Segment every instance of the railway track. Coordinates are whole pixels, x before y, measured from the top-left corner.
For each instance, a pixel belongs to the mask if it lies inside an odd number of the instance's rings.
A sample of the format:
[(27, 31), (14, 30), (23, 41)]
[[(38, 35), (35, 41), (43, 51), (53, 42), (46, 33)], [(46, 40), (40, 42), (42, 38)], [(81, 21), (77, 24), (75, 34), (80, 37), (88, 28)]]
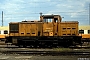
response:
[(75, 46), (72, 46), (68, 48), (75, 49), (90, 49), (90, 47), (88, 46), (77, 46), (79, 47)]
[[(56, 55), (54, 56), (63, 55), (90, 55), (90, 47), (82, 46), (77, 47), (73, 46), (69, 47), (70, 51), (64, 50), (66, 51), (60, 51), (54, 50), (50, 48), (29, 48), (31, 47), (23, 48), (24, 47), (20, 48), (17, 46), (10, 46), (4, 45), (6, 46), (0, 46), (0, 52), (4, 54), (23, 54), (36, 55)], [(61, 49), (63, 48), (58, 48)], [(66, 49), (68, 49), (67, 47)]]
[(73, 52), (75, 51), (71, 52), (63, 52), (51, 51), (2, 51), (2, 53), (7, 54), (23, 54), (36, 55), (52, 55), (56, 56), (61, 55), (90, 55), (90, 52)]
[[(23, 46), (21, 47), (13, 45), (0, 45), (0, 48), (23, 48)], [(80, 46), (81, 45), (77, 46), (71, 46), (67, 48), (90, 48), (90, 46), (82, 46), (84, 45)], [(26, 46), (28, 47), (24, 47), (27, 48), (34, 48), (36, 47)], [(54, 48), (52, 47), (46, 47), (47, 48)], [(61, 46), (56, 47), (59, 48), (63, 46)], [(37, 46), (37, 48), (41, 48), (39, 47)], [(44, 47), (44, 48), (45, 48), (45, 47)]]
[[(90, 49), (90, 47), (86, 46), (82, 46), (76, 47), (77, 46), (72, 46), (67, 48), (74, 49)], [(0, 47), (1, 48), (24, 48), (24, 47), (20, 47), (16, 46), (12, 47), (14, 46), (7, 46), (5, 47)], [(37, 47), (36, 49), (41, 49), (45, 48), (52, 49), (54, 47)], [(33, 49), (34, 48), (35, 49), (35, 47), (25, 47), (26, 48), (32, 48)], [(56, 47), (59, 48), (65, 48), (63, 47)]]

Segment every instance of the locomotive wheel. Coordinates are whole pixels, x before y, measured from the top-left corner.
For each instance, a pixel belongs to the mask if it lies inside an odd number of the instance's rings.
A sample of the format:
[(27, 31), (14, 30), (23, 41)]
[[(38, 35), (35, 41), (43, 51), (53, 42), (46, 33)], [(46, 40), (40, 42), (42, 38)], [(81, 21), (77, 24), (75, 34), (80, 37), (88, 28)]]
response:
[(24, 45), (22, 46), (25, 48), (28, 46)]
[(23, 45), (18, 45), (18, 47), (23, 47)]

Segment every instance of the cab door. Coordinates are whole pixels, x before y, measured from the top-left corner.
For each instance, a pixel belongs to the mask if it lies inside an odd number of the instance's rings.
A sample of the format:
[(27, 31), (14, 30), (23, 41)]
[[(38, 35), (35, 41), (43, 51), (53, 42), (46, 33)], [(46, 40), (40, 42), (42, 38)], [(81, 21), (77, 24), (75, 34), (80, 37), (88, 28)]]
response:
[(53, 30), (54, 36), (57, 36), (58, 34), (58, 18), (54, 18), (53, 25)]

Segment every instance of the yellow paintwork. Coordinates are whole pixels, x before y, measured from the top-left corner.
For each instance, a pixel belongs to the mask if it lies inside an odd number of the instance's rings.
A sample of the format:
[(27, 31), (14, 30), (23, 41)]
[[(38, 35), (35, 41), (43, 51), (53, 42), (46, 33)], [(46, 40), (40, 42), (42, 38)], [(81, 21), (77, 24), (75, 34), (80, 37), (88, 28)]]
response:
[[(24, 22), (10, 23), (11, 24), (19, 24), (19, 33), (10, 33), (10, 36), (36, 36), (41, 35), (39, 36), (65, 36), (63, 35), (68, 36), (70, 36), (75, 35), (73, 36), (78, 36), (78, 22), (76, 21), (70, 21), (66, 22), (68, 21), (63, 22), (61, 21), (61, 17), (58, 15), (46, 15), (44, 16), (40, 16), (40, 21), (42, 22), (35, 21), (31, 22), (31, 21)], [(46, 22), (48, 21), (48, 17), (51, 18), (52, 22)], [(62, 29), (65, 28), (67, 29)], [(40, 34), (39, 33), (40, 31)]]
[[(0, 30), (4, 30), (2, 31), (6, 30), (9, 30), (9, 26), (0, 26)], [(7, 37), (7, 34), (0, 34), (0, 39), (5, 38), (6, 35)]]
[(79, 30), (82, 30), (80, 29), (85, 30), (90, 30), (90, 25), (79, 25)]
[(78, 35), (83, 37), (81, 38), (89, 38), (90, 40), (90, 34), (80, 34)]
[(9, 30), (9, 26), (2, 26), (4, 27), (0, 26), (0, 30)]

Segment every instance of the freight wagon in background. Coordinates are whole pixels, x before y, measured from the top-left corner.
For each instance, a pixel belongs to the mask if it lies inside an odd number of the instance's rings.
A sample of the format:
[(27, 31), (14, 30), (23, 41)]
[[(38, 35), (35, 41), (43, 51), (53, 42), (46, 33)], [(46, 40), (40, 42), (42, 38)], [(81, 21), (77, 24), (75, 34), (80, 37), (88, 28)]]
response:
[(82, 25), (84, 26), (79, 26), (79, 35), (82, 36), (82, 42), (90, 42), (90, 26), (88, 25)]
[(5, 41), (6, 40), (5, 36), (7, 36), (9, 32), (9, 26), (0, 26), (0, 41)]
[(11, 43), (19, 46), (19, 47), (23, 46), (24, 47), (30, 46), (31, 47), (53, 47), (62, 46), (67, 47), (73, 45), (81, 44), (81, 36), (77, 35), (79, 34), (78, 31), (78, 21), (61, 21), (62, 19), (60, 15), (41, 15), (40, 17), (40, 21), (30, 21), (14, 22), (10, 22), (9, 25), (9, 35), (10, 36), (6, 37), (6, 43), (10, 42)]

